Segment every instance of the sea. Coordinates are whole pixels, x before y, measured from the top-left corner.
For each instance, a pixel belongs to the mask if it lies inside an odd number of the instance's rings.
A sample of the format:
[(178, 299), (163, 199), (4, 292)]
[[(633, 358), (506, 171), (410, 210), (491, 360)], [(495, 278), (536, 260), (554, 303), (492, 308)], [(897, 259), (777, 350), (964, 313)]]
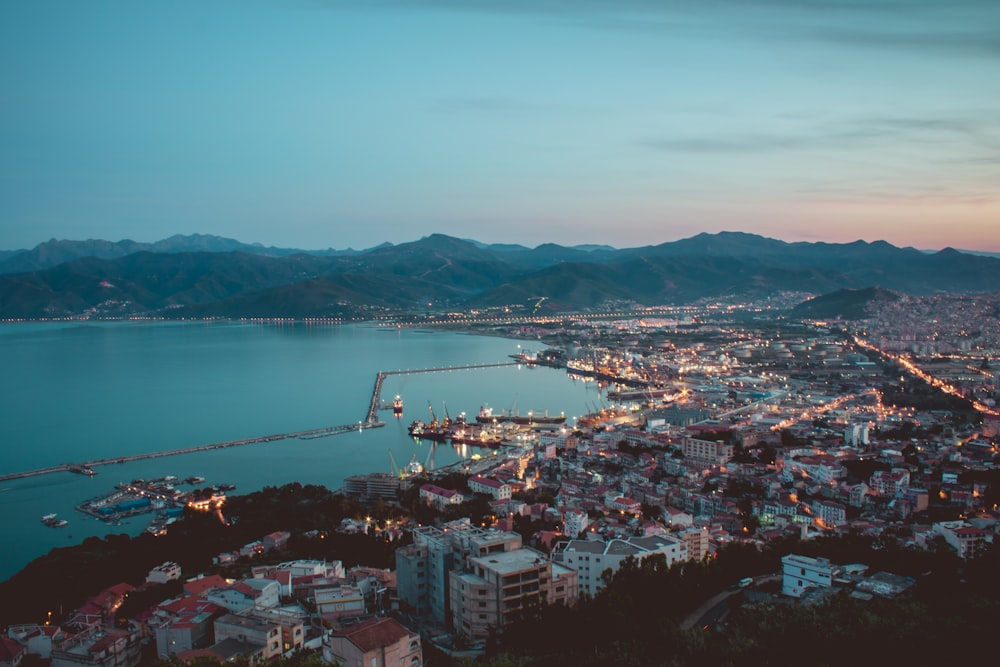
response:
[[(357, 423), (365, 418), (378, 372), (399, 371), (504, 363), (523, 350), (538, 351), (545, 347), (534, 341), (454, 332), (353, 324), (207, 322), (77, 322), (0, 324), (0, 453), (0, 475), (72, 463)], [(388, 375), (381, 390), (383, 402), (400, 395), (405, 409), (399, 419), (389, 409), (378, 414), (387, 426), (312, 439), (293, 438), (97, 467), (93, 477), (66, 471), (0, 482), (0, 514), (5, 535), (0, 540), (0, 582), (52, 548), (76, 544), (88, 537), (124, 533), (137, 535), (147, 527), (153, 515), (140, 515), (113, 525), (90, 518), (75, 509), (82, 501), (113, 492), (116, 484), (136, 479), (204, 477), (204, 485), (233, 484), (235, 495), (293, 482), (339, 488), (348, 475), (382, 471), (414, 461), (440, 467), (480, 453), (476, 449), (417, 442), (406, 433), (411, 420), (465, 413), (472, 419), (484, 404), (499, 411), (565, 413), (569, 424), (601, 401), (597, 385), (573, 380), (561, 369), (517, 365)], [(53, 512), (70, 523), (58, 529), (44, 525), (40, 518)]]

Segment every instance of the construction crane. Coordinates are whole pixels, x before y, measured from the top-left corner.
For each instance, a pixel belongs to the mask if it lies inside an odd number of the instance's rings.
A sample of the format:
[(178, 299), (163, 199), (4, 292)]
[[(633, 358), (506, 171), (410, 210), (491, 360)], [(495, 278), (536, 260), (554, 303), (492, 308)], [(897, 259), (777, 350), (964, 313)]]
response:
[(394, 477), (399, 477), (401, 480), (403, 477), (403, 472), (398, 466), (395, 460), (392, 449), (388, 450), (390, 462), (390, 475)]

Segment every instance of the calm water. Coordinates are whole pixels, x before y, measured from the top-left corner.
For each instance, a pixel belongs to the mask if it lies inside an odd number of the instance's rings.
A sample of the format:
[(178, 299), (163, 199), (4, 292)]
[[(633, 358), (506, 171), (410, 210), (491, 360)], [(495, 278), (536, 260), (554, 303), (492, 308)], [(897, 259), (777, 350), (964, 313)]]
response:
[[(228, 323), (146, 324), (136, 323), (0, 324), (0, 366), (3, 370), (0, 421), (0, 474), (64, 463), (154, 451), (356, 422), (364, 417), (378, 370), (397, 370), (507, 361), (523, 341), (440, 332), (400, 331), (358, 326), (261, 325)], [(385, 412), (386, 428), (310, 440), (294, 439), (102, 467), (94, 478), (64, 472), (0, 484), (0, 511), (7, 538), (0, 542), (0, 580), (6, 579), (32, 559), (54, 547), (77, 543), (87, 536), (144, 530), (151, 515), (142, 515), (113, 528), (73, 510), (84, 499), (112, 491), (115, 483), (138, 478), (203, 476), (207, 483), (236, 483), (238, 493), (296, 481), (338, 488), (346, 475), (389, 470), (389, 449), (401, 466), (415, 457), (426, 462), (428, 444), (417, 444), (406, 434), (406, 425), (415, 418), (427, 419), (429, 403), (438, 414), (476, 413), (482, 403), (526, 413), (532, 409), (579, 416), (598, 400), (595, 385), (570, 382), (563, 371), (544, 368), (508, 367), (388, 377), (382, 390), (385, 401), (400, 393), (406, 406), (402, 421)], [(65, 529), (43, 527), (39, 517), (52, 511), (71, 522)], [(440, 445), (434, 455), (437, 466), (453, 462), (461, 455)]]

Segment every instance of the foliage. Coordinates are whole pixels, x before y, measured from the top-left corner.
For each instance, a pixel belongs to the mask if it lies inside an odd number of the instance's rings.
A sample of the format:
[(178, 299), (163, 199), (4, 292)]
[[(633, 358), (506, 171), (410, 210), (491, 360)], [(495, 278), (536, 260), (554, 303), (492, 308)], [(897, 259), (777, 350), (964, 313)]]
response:
[[(790, 539), (768, 545), (764, 550), (736, 543), (721, 550), (716, 558), (666, 567), (663, 557), (627, 561), (603, 591), (573, 608), (545, 607), (507, 629), (491, 648), (489, 660), (476, 664), (495, 665), (498, 656), (518, 665), (671, 665), (675, 667), (713, 665), (862, 665), (951, 663), (989, 651), (990, 624), (1000, 608), (1000, 544), (970, 563), (961, 563), (948, 549), (925, 551), (900, 548), (895, 543), (855, 534), (803, 542)], [(867, 563), (870, 572), (889, 571), (919, 580), (912, 597), (860, 602), (843, 593), (816, 607), (793, 603), (768, 604), (744, 602), (742, 594), (733, 594), (725, 627), (721, 632), (680, 629), (679, 621), (699, 605), (743, 577), (779, 571), (782, 553), (829, 557), (834, 563)]]

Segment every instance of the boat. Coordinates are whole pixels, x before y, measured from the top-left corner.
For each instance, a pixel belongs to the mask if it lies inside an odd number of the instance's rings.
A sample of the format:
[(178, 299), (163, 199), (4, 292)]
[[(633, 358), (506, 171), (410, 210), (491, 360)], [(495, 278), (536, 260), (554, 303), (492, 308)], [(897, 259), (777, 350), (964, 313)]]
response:
[(53, 521), (57, 519), (57, 514), (53, 513), (44, 515), (41, 519), (42, 523), (48, 524), (48, 523)]
[(480, 406), (479, 412), (476, 417), (476, 421), (481, 424), (487, 424), (503, 422), (511, 422), (522, 425), (539, 424), (563, 424), (567, 420), (563, 412), (558, 416), (549, 416), (547, 410), (543, 412), (529, 411), (528, 415), (524, 416), (517, 414), (509, 415), (503, 412), (498, 416), (494, 414), (492, 409), (488, 405)]
[(196, 484), (200, 484), (204, 482), (205, 478), (198, 476), (192, 476), (185, 478), (184, 483), (193, 485)]
[(67, 526), (69, 522), (64, 519), (59, 519), (55, 513), (51, 513), (43, 516), (41, 520), (44, 525), (55, 528)]
[(500, 445), (503, 439), (500, 436), (485, 429), (468, 426), (451, 432), (450, 438), (451, 444), (462, 444), (487, 447), (494, 447)]
[(560, 424), (565, 423), (566, 418), (564, 412), (557, 416), (549, 416), (547, 410), (540, 414), (530, 410), (527, 416), (515, 415), (510, 420), (518, 424)]
[(393, 401), (392, 406), (394, 415), (402, 415), (403, 411), (403, 403), (401, 397), (398, 395), (396, 395)]
[(479, 423), (488, 424), (501, 419), (494, 417), (492, 408), (487, 405), (481, 406), (477, 415), (476, 420)]
[(68, 467), (69, 471), (76, 473), (91, 476), (93, 476), (97, 473), (90, 467), (85, 465), (79, 464), (70, 464)]
[(420, 420), (414, 420), (407, 430), (412, 437), (444, 442), (449, 439), (450, 434), (449, 430), (436, 421), (427, 424)]

